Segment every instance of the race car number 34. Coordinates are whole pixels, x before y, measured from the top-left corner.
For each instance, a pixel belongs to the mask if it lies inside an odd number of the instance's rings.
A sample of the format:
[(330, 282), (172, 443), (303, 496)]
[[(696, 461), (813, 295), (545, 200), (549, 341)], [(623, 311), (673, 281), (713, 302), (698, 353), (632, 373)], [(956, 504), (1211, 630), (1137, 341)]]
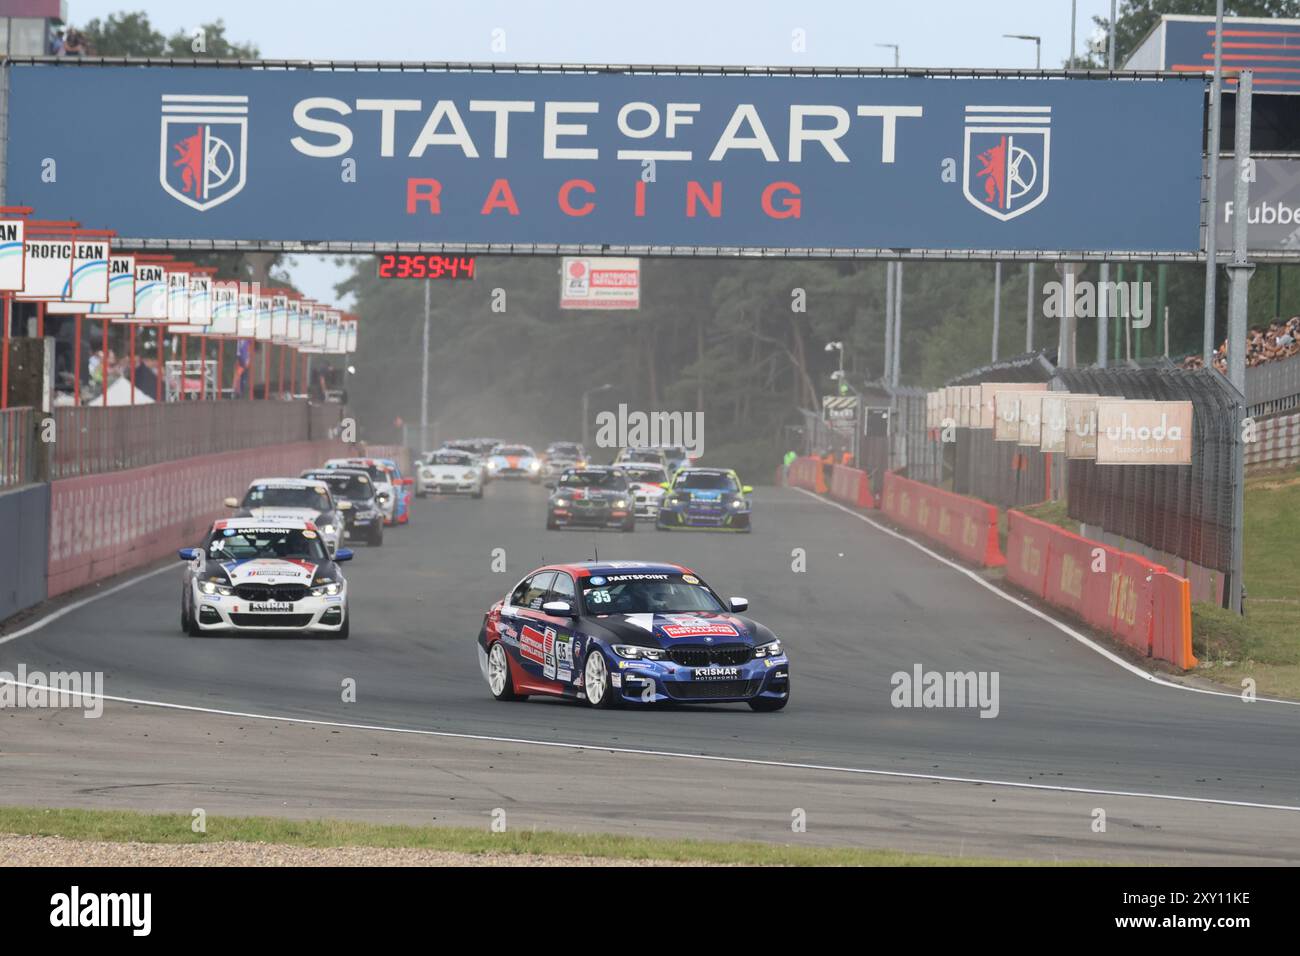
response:
[(697, 668), (693, 671), (695, 680), (719, 680), (734, 679), (738, 677), (740, 668), (734, 667), (710, 666), (709, 667)]
[(255, 612), (286, 612), (292, 610), (292, 604), (285, 602), (275, 602), (258, 602), (251, 604), (251, 610)]

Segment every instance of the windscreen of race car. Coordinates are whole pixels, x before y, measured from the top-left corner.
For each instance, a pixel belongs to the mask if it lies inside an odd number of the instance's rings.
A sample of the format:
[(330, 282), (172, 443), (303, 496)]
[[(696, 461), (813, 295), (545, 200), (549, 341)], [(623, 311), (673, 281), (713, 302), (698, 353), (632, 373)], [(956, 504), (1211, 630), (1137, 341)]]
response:
[(733, 477), (726, 474), (712, 473), (689, 472), (679, 477), (674, 486), (676, 488), (702, 490), (718, 490), (732, 492), (738, 492), (740, 488)]
[(709, 588), (692, 575), (647, 574), (594, 576), (581, 579), (582, 593), (588, 612), (595, 615), (616, 614), (727, 613), (727, 609)]
[(368, 478), (362, 475), (336, 473), (332, 474), (313, 475), (312, 477), (328, 484), (335, 495), (350, 500), (365, 500), (373, 495), (373, 487)]
[(618, 471), (576, 471), (564, 474), (559, 481), (560, 487), (589, 487), (610, 490), (624, 490), (627, 486), (626, 479)]
[(300, 560), (323, 564), (330, 560), (317, 533), (309, 529), (241, 528), (214, 529), (209, 537), (207, 548), (209, 557), (216, 560), (225, 559), (239, 561), (258, 559)]
[(249, 488), (243, 501), (243, 507), (248, 509), (261, 508), (296, 508), (313, 509), (321, 512), (330, 511), (330, 496), (320, 488), (266, 485), (255, 485)]

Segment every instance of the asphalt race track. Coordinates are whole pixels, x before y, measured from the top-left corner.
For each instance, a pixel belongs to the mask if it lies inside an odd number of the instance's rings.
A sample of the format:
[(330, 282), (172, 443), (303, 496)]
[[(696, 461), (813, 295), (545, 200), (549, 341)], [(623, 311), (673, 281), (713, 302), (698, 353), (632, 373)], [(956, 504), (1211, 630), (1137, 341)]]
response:
[[(353, 621), (350, 640), (261, 637), (186, 637), (178, 630), (179, 565), (81, 607), (30, 634), (0, 644), (0, 670), (103, 671), (108, 696), (210, 709), (236, 716), (109, 702), (102, 720), (84, 720), (77, 711), (6, 710), (0, 718), (0, 803), (323, 816), (483, 825), (494, 807), (506, 807), (516, 825), (725, 838), (813, 841), (952, 853), (1166, 862), (1300, 862), (1300, 707), (1178, 690), (1143, 680), (947, 565), (827, 504), (789, 489), (758, 489), (753, 535), (658, 533), (643, 523), (635, 534), (544, 531), (544, 489), (496, 481), (482, 499), (416, 500), (411, 526), (388, 529), (382, 549), (358, 545), (348, 573)], [(580, 704), (539, 699), (510, 704), (493, 701), (479, 672), (474, 643), (486, 607), (538, 563), (589, 558), (597, 547), (601, 558), (665, 559), (692, 567), (722, 594), (750, 597), (752, 614), (784, 638), (792, 661), (792, 702), (783, 713), (757, 715), (743, 705), (598, 712)], [(890, 676), (918, 664), (927, 670), (999, 672), (1000, 713), (983, 720), (975, 709), (894, 709)], [(793, 808), (807, 811), (808, 833), (791, 834)], [(807, 573), (790, 570), (795, 547), (807, 550)], [(494, 548), (505, 548), (508, 572), (491, 572)], [(253, 715), (352, 725), (347, 727), (253, 719)], [(1106, 833), (1091, 828), (1096, 807), (1108, 814)], [(343, 703), (341, 685), (355, 679), (357, 701)], [(469, 736), (397, 734), (394, 728)], [(581, 745), (559, 749), (520, 741)], [(686, 754), (747, 761), (691, 760)]]

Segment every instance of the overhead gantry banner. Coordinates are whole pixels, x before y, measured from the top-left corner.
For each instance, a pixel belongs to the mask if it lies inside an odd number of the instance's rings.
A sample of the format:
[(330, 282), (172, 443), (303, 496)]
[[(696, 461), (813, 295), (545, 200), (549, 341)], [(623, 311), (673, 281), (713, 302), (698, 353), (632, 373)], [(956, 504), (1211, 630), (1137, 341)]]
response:
[(541, 72), (520, 68), (407, 70), (95, 65), (66, 66), (35, 62), (10, 67), (6, 201), (32, 204), (46, 217), (112, 225), (125, 240), (378, 247), (411, 242), (434, 248), (495, 247), (538, 252), (573, 246), (658, 251), (781, 250), (817, 254), (879, 250), (949, 250), (957, 253), (1194, 252), (1200, 248), (1203, 80), (821, 75), (684, 75), (651, 71)]

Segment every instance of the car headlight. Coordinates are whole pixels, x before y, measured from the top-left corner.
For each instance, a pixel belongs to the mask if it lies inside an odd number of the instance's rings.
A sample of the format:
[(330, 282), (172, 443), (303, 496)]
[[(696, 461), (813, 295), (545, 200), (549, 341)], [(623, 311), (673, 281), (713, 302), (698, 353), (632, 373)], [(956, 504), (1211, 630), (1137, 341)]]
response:
[(614, 502), (614, 507), (618, 509), (623, 509), (627, 507), (627, 501), (624, 499), (619, 499)]
[(341, 591), (342, 587), (339, 582), (328, 582), (311, 588), (310, 592), (313, 597), (333, 596), (338, 595)]
[(381, 492), (376, 495), (376, 500), (382, 504), (383, 503), (389, 501), (389, 494), (385, 492)]
[(676, 496), (672, 496), (666, 499), (666, 504), (670, 506), (677, 506), (682, 504), (682, 499)]
[(559, 498), (553, 500), (554, 507), (563, 508), (568, 507), (569, 503), (567, 499)]
[(536, 460), (531, 460), (528, 465), (529, 470), (536, 471), (540, 469), (540, 463)]
[(469, 481), (473, 480), (476, 476), (476, 473), (472, 471), (465, 471), (462, 476), (462, 480)]
[(755, 647), (754, 652), (754, 658), (774, 657), (781, 655), (783, 651), (781, 641), (778, 639)]
[(233, 596), (234, 592), (233, 588), (229, 586), (223, 585), (216, 581), (209, 580), (200, 583), (200, 589), (202, 593), (210, 595), (217, 594), (224, 596)]
[(334, 534), (336, 530), (333, 524), (326, 524), (319, 526), (318, 530), (323, 534), (328, 535)]
[(613, 650), (621, 657), (629, 659), (662, 660), (666, 658), (666, 652), (661, 649), (631, 645), (613, 645)]
[(745, 503), (743, 499), (736, 498), (731, 503), (731, 507), (734, 509), (740, 509), (744, 507)]
[(498, 469), (499, 465), (496, 461), (488, 461), (487, 466), (490, 471), (494, 471)]

